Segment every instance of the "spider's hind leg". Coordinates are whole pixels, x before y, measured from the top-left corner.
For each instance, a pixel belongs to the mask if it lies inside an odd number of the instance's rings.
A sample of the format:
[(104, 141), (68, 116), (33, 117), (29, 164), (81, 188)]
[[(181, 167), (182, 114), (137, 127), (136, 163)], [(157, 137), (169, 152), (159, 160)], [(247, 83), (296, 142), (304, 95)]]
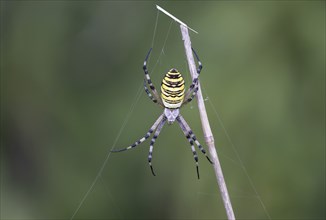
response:
[(165, 116), (164, 116), (157, 128), (152, 139), (150, 143), (150, 146), (148, 158), (148, 162), (151, 169), (152, 174), (155, 176), (156, 176), (156, 175), (153, 169), (152, 165), (151, 161), (152, 163), (152, 157), (153, 147), (155, 142), (161, 131), (161, 130), (163, 127), (167, 119)]
[(200, 180), (199, 171), (198, 156), (196, 151), (194, 147), (193, 141), (190, 136), (189, 134), (188, 136), (188, 132), (180, 117), (182, 117), (180, 114), (176, 119), (178, 122), (184, 134), (189, 142), (191, 146), (192, 154), (193, 152), (194, 159), (196, 163), (196, 168), (198, 180), (199, 178)]
[(137, 141), (133, 144), (125, 148), (115, 150), (111, 150), (111, 152), (120, 152), (128, 150), (134, 148), (139, 145), (147, 139), (148, 139), (153, 132), (159, 125), (160, 123), (163, 119), (164, 115), (162, 114), (155, 122), (146, 134), (146, 135)]
[(193, 139), (200, 150), (206, 157), (208, 161), (212, 164), (213, 164), (213, 163), (207, 154), (205, 150), (199, 142), (196, 137), (191, 130), (190, 130), (188, 135)]
[(213, 163), (207, 154), (206, 150), (205, 150), (199, 142), (196, 137), (192, 131), (190, 127), (185, 120), (180, 114), (179, 117), (177, 119), (186, 137), (192, 139), (196, 144), (200, 150), (206, 157), (208, 161), (212, 164), (214, 164)]

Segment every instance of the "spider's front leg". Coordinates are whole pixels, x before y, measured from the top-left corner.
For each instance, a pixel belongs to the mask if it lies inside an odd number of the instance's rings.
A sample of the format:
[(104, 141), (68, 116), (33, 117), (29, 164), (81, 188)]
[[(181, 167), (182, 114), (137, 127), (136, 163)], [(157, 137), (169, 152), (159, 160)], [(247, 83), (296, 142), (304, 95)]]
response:
[[(198, 86), (196, 86), (192, 93), (192, 95), (190, 90), (189, 92), (190, 89), (188, 90), (184, 100), (182, 104), (183, 105), (188, 103), (191, 102), (197, 93), (198, 91)], [(191, 94), (191, 96), (189, 95)]]
[(198, 64), (197, 72), (197, 76), (193, 79), (192, 83), (186, 93), (185, 98), (182, 104), (183, 105), (188, 103), (191, 102), (197, 93), (198, 89), (198, 78), (200, 74), (203, 67), (199, 58), (197, 54), (193, 48), (192, 49), (192, 50), (197, 60)]
[[(147, 61), (152, 50), (152, 48), (150, 48), (149, 52), (148, 52), (144, 61), (143, 68), (145, 74), (144, 87), (146, 93), (149, 97), (154, 103), (158, 103), (160, 105), (164, 107), (164, 106), (159, 96), (155, 87), (152, 82), (150, 77), (149, 74), (147, 67)], [(151, 90), (151, 92), (149, 91), (147, 87), (146, 82)], [(153, 95), (151, 93), (152, 91)]]
[(159, 102), (158, 101), (157, 99), (153, 97), (153, 96), (148, 89), (146, 83), (146, 79), (144, 79), (144, 89), (149, 98), (155, 103)]

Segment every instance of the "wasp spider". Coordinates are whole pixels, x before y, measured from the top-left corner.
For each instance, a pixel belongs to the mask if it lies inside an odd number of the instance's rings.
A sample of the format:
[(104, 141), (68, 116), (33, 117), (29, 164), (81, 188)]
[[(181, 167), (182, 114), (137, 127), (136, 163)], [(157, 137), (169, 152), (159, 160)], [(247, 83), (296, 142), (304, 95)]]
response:
[[(187, 139), (189, 141), (196, 165), (197, 176), (199, 180), (198, 157), (194, 146), (194, 142), (198, 146), (199, 150), (204, 154), (210, 163), (212, 163), (205, 150), (201, 145), (185, 120), (180, 113), (179, 108), (193, 100), (198, 90), (198, 77), (193, 79), (192, 83), (186, 93), (185, 90), (185, 82), (180, 72), (174, 68), (170, 69), (163, 79), (161, 85), (161, 92), (160, 97), (150, 78), (147, 67), (147, 61), (152, 49), (152, 47), (147, 54), (144, 62), (143, 69), (145, 74), (144, 85), (145, 92), (153, 102), (158, 104), (164, 108), (164, 111), (158, 118), (146, 134), (145, 136), (126, 148), (116, 150), (112, 150), (112, 152), (120, 152), (134, 148), (149, 138), (151, 134), (155, 131), (152, 139), (151, 139), (149, 151), (148, 160), (152, 173), (155, 177), (155, 173), (152, 166), (152, 158), (153, 146), (165, 123), (171, 124), (175, 121), (177, 121)], [(198, 62), (198, 66), (197, 73), (200, 74), (202, 67), (202, 65), (194, 49), (193, 52)], [(147, 83), (151, 91), (148, 90)]]

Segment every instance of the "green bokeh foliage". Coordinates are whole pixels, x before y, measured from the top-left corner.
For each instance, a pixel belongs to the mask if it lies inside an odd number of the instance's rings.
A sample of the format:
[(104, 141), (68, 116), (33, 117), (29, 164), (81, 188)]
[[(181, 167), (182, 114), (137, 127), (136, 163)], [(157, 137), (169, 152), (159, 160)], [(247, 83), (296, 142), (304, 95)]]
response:
[[(126, 147), (144, 134), (163, 110), (149, 101), (144, 92), (137, 96), (143, 80), (142, 62), (152, 43), (156, 16), (155, 1), (1, 1), (1, 122), (2, 126), (1, 165), (1, 218), (40, 219), (70, 218), (90, 186), (114, 142), (116, 148)], [(208, 114), (236, 216), (240, 219), (266, 219), (268, 215), (261, 204), (260, 199), (272, 219), (325, 219), (325, 3), (321, 1), (293, 1), (289, 2), (267, 1), (230, 2), (226, 1), (168, 1), (158, 3), (200, 33), (191, 33), (192, 42), (204, 65), (201, 78)], [(201, 179), (197, 181), (193, 159), (187, 142), (179, 127), (175, 124), (164, 128), (155, 145), (153, 163), (157, 176), (152, 176), (147, 164), (148, 142), (131, 151), (111, 155), (100, 178), (78, 212), (76, 218), (101, 218), (222, 219), (226, 217), (212, 168), (199, 152)], [(190, 83), (179, 26), (160, 13), (149, 67), (156, 86), (170, 67), (179, 69)], [(181, 111), (202, 143), (204, 142), (195, 100)], [(130, 115), (122, 132), (120, 130), (130, 110)], [(164, 44), (164, 53), (159, 57)], [(131, 111), (132, 103), (137, 103)]]

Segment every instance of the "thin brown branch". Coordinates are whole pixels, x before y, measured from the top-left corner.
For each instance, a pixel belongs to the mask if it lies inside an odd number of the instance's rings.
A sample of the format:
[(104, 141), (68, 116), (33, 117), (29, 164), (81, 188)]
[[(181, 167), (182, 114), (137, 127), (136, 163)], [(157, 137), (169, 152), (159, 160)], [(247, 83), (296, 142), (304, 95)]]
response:
[[(235, 217), (230, 199), (224, 178), (221, 166), (218, 157), (215, 146), (214, 139), (210, 126), (203, 98), (199, 80), (198, 85), (197, 100), (202, 126), (203, 131), (206, 143), (213, 162), (213, 166), (220, 191), (222, 197), (228, 220), (235, 220)], [(192, 51), (191, 43), (187, 27), (181, 24), (180, 26), (182, 38), (184, 42), (185, 51), (190, 72), (192, 79), (197, 77), (196, 67)]]

